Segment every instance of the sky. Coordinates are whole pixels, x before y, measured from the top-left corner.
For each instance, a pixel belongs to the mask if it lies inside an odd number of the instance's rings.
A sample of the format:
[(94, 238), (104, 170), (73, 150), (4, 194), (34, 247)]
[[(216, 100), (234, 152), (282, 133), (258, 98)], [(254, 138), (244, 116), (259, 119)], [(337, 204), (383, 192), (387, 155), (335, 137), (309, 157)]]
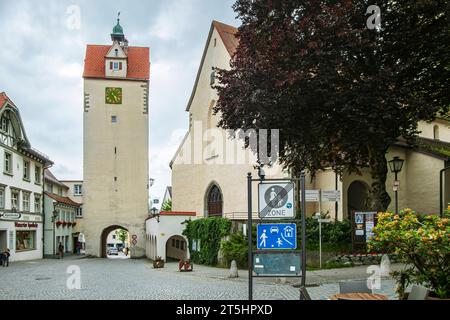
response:
[(33, 147), (48, 155), (55, 164), (51, 170), (60, 180), (83, 179), (82, 121), (83, 117), (83, 65), (86, 44), (111, 44), (110, 34), (120, 11), (121, 24), (130, 46), (150, 46), (151, 73), (150, 91), (150, 177), (156, 180), (150, 191), (152, 197), (163, 198), (166, 187), (171, 184), (171, 173), (169, 164), (188, 128), (188, 115), (185, 111), (194, 83), (212, 20), (216, 20), (236, 26), (240, 25), (232, 8), (234, 0), (163, 0), (139, 1), (73, 0), (69, 1), (53, 0), (30, 1), (12, 0), (0, 0), (0, 92), (5, 91), (19, 109), (29, 141)]

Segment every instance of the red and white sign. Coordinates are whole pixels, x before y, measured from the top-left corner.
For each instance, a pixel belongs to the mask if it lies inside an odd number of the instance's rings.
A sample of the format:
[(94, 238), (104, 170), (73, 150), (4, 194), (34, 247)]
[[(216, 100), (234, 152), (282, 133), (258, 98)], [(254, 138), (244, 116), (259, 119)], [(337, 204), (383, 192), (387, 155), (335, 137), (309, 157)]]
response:
[(15, 227), (18, 228), (38, 228), (38, 224), (36, 223), (29, 223), (15, 222)]
[(135, 240), (138, 238), (137, 235), (132, 235), (132, 239)]

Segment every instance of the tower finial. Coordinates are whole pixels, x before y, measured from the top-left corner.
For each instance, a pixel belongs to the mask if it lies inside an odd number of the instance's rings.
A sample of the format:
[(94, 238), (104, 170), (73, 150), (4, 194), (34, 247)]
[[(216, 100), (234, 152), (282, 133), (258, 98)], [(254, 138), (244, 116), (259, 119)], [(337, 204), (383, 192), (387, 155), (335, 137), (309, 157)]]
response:
[(120, 12), (119, 10), (117, 20), (119, 24), (120, 18)]

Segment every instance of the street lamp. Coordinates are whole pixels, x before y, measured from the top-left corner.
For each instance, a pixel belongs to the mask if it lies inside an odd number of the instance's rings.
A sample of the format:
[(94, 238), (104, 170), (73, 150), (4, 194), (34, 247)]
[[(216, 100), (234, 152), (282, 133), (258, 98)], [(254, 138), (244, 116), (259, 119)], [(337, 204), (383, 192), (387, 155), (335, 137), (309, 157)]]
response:
[(152, 214), (152, 217), (155, 217), (158, 223), (160, 222), (160, 214), (158, 214), (158, 209), (155, 207), (154, 206), (151, 210)]
[(399, 187), (398, 174), (402, 169), (404, 162), (404, 160), (396, 156), (392, 160), (388, 162), (391, 172), (395, 174), (394, 188), (395, 200), (395, 213), (398, 214), (398, 189)]
[(56, 219), (58, 215), (58, 211), (55, 209), (52, 213), (53, 230), (53, 258), (55, 258), (56, 252), (55, 232), (55, 227)]

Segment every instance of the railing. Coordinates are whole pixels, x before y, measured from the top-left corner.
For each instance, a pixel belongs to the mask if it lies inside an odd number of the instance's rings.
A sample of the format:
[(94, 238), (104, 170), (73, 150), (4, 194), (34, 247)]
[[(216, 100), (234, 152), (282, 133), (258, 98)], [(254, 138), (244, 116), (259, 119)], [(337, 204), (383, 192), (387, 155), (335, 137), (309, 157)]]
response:
[[(246, 212), (233, 212), (229, 213), (224, 213), (222, 217), (227, 218), (231, 220), (248, 220), (248, 213)], [(259, 220), (258, 212), (253, 212), (252, 215), (252, 219)]]

